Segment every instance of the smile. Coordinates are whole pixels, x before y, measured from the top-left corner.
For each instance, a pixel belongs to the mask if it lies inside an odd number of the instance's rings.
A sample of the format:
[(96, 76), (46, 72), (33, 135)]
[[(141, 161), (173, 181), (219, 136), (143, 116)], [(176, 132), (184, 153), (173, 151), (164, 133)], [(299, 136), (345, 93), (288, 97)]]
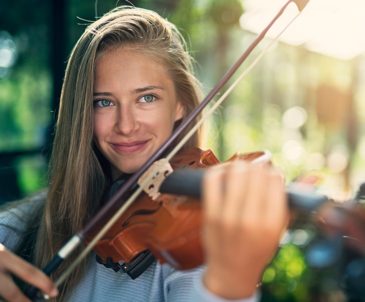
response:
[(119, 153), (131, 153), (138, 152), (144, 149), (147, 144), (149, 140), (145, 140), (143, 141), (139, 141), (124, 143), (112, 143), (111, 145), (114, 150)]

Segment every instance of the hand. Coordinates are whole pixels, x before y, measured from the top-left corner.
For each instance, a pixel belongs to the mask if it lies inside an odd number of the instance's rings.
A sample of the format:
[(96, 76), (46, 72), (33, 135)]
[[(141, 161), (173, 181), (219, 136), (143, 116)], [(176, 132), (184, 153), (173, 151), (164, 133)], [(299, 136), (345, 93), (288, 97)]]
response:
[(18, 301), (16, 302), (30, 301), (20, 290), (15, 284), (9, 274), (11, 273), (26, 282), (38, 288), (51, 297), (55, 297), (58, 293), (56, 288), (52, 281), (42, 272), (36, 268), (9, 251), (0, 242), (0, 296), (7, 301)]
[(281, 236), (288, 223), (289, 215), (287, 204), (283, 177), (278, 171), (266, 164), (248, 164), (241, 161), (235, 161), (230, 163), (217, 166), (209, 170), (204, 180), (204, 216), (203, 239), (206, 255), (207, 268), (203, 280), (206, 287), (215, 294), (228, 299), (236, 299), (248, 297), (254, 293), (259, 282), (263, 271), (276, 252)]

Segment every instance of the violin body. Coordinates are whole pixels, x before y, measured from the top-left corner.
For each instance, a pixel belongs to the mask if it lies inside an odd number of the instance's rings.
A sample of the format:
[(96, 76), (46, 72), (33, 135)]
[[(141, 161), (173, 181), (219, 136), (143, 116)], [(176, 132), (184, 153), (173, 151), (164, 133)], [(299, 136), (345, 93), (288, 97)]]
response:
[[(204, 254), (201, 241), (202, 217), (202, 211), (201, 204), (198, 199), (181, 195), (161, 194), (156, 200), (152, 200), (147, 194), (143, 193), (127, 210), (96, 245), (93, 250), (103, 261), (122, 262), (129, 263), (142, 252), (149, 250), (162, 263), (167, 263), (178, 269), (191, 269), (204, 263)], [(203, 151), (197, 148), (185, 149), (174, 157), (171, 163), (172, 169), (191, 168), (206, 168), (220, 163), (211, 150)], [(252, 152), (241, 155), (235, 155), (229, 160), (243, 160), (252, 161), (267, 154), (264, 152)]]

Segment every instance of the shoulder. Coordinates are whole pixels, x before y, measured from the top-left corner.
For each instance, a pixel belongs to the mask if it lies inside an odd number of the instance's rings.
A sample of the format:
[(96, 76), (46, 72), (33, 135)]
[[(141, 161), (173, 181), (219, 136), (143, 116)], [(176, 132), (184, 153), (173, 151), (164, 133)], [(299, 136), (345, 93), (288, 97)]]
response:
[(47, 191), (42, 191), (24, 199), (16, 201), (9, 202), (1, 207), (0, 208), (0, 225), (6, 225), (13, 226), (17, 228), (21, 228), (22, 224), (34, 213), (38, 211), (43, 205), (45, 201), (47, 195)]
[(43, 191), (32, 196), (22, 199), (22, 200), (10, 202), (0, 207), (0, 242), (4, 244), (9, 249), (13, 250), (19, 242), (24, 233), (25, 233), (30, 221), (31, 217), (32, 217), (41, 210), (45, 201), (47, 193)]

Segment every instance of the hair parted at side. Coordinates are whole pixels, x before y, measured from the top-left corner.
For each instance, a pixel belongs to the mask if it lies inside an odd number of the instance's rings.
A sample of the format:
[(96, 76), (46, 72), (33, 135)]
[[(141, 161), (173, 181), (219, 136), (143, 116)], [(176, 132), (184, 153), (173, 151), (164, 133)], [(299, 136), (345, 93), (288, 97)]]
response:
[[(116, 8), (88, 26), (72, 50), (67, 66), (61, 94), (60, 106), (50, 164), (50, 177), (49, 190), (44, 214), (39, 229), (35, 253), (36, 264), (42, 266), (47, 262), (69, 237), (79, 231), (92, 214), (99, 208), (101, 198), (109, 181), (105, 173), (105, 168), (100, 160), (100, 156), (93, 142), (93, 89), (94, 83), (95, 61), (100, 53), (115, 47), (126, 46), (148, 54), (165, 64), (173, 80), (179, 102), (183, 105), (185, 115), (191, 112), (196, 106), (200, 97), (200, 91), (199, 84), (192, 72), (192, 59), (187, 51), (185, 41), (174, 25), (153, 11), (126, 6)], [(61, 290), (60, 301), (66, 295), (68, 290), (80, 277), (84, 269), (81, 265), (64, 284)], [(197, 145), (197, 135), (188, 142), (187, 146)], [(65, 268), (66, 264), (57, 271), (58, 276)]]

